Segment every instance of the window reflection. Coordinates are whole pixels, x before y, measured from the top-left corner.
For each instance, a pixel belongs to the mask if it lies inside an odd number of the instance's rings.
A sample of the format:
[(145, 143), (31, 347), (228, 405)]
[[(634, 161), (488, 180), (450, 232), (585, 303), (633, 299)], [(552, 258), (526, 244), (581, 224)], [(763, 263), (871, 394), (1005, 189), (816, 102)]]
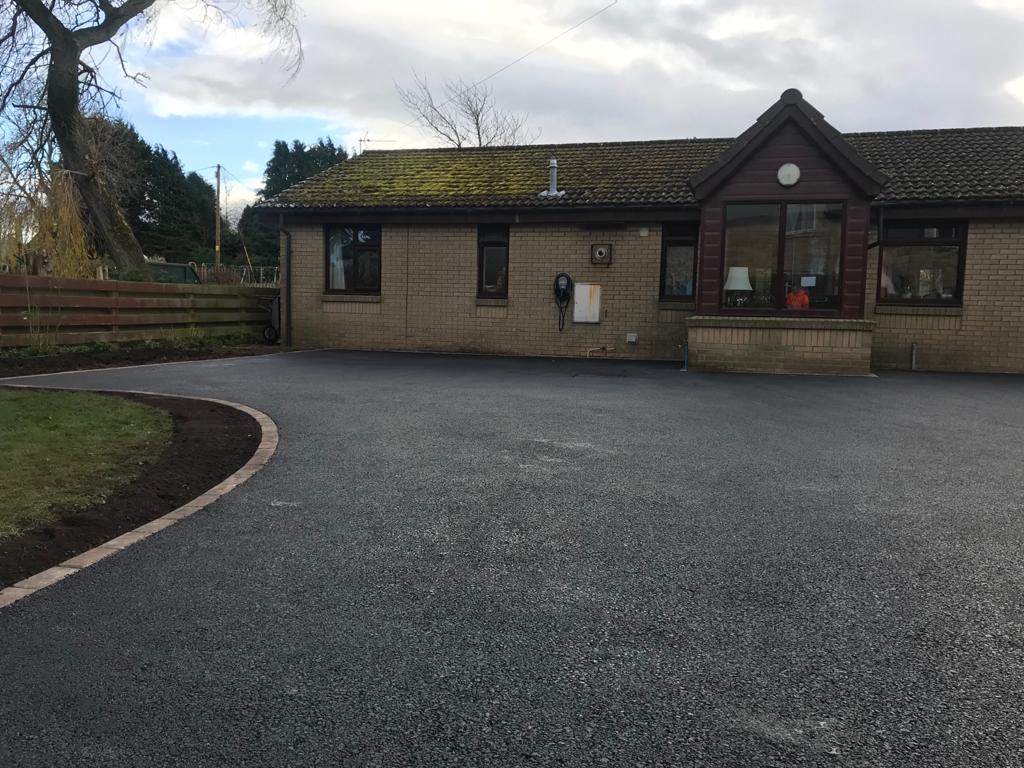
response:
[(842, 240), (843, 206), (836, 203), (816, 204), (787, 204), (784, 266), (785, 308), (791, 310), (839, 309), (840, 291), (840, 263)]
[(735, 308), (771, 309), (775, 307), (775, 282), (778, 259), (780, 206), (776, 204), (735, 204), (727, 206), (725, 238), (725, 281), (723, 285), (723, 306)]
[(807, 311), (840, 309), (842, 239), (844, 208), (841, 203), (772, 203), (768, 204), (730, 204), (726, 209), (724, 277), (722, 301), (724, 307), (737, 309)]

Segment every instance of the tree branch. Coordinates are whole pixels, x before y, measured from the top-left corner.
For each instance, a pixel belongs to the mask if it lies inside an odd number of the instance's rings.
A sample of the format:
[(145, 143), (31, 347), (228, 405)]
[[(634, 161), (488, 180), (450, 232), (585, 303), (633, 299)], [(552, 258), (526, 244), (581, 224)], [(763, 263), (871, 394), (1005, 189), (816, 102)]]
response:
[(10, 82), (0, 93), (0, 113), (7, 107), (9, 99), (15, 94), (16, 90), (20, 87), (36, 64), (45, 56), (49, 54), (51, 48), (47, 47), (36, 53), (25, 65), (19, 75)]
[[(104, 12), (104, 20), (97, 25), (76, 30), (72, 32), (72, 36), (81, 48), (87, 48), (110, 40), (120, 31), (123, 26), (153, 5), (157, 0), (127, 0), (122, 5), (115, 7), (111, 2), (99, 2)], [(37, 0), (28, 0), (34, 2)]]
[(533, 137), (525, 135), (526, 116), (498, 108), (491, 89), (484, 84), (468, 85), (462, 80), (445, 80), (443, 87), (443, 101), (436, 100), (426, 79), (414, 75), (414, 87), (404, 88), (396, 83), (398, 96), (415, 121), (444, 142), (458, 148), (469, 145), (480, 146), (507, 145), (530, 141)]
[(40, 0), (14, 0), (15, 4), (23, 10), (29, 17), (44, 33), (51, 41), (55, 38), (62, 38), (68, 31), (52, 11)]

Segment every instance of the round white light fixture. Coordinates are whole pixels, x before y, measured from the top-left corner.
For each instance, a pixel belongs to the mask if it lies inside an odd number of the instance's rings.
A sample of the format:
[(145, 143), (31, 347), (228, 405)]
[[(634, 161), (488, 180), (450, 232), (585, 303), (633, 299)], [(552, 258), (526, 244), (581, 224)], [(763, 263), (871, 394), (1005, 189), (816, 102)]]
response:
[(777, 170), (777, 179), (780, 185), (787, 187), (792, 187), (799, 181), (801, 173), (800, 169), (795, 163), (785, 163)]

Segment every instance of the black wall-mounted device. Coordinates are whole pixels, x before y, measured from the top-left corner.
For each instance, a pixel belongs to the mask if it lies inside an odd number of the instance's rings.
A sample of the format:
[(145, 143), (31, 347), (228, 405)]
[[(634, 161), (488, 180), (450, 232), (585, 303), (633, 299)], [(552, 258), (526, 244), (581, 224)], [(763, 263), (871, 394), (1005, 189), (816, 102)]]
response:
[(565, 272), (560, 272), (555, 276), (553, 288), (556, 304), (558, 308), (559, 326), (559, 332), (564, 331), (565, 317), (568, 306), (572, 299), (574, 283), (570, 275)]

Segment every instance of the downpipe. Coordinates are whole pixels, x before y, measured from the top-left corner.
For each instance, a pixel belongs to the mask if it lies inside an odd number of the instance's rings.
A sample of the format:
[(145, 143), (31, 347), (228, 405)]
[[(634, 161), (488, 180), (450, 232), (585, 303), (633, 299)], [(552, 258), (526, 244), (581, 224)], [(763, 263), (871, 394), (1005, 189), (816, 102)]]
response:
[(285, 298), (284, 341), (286, 347), (291, 348), (293, 343), (292, 330), (292, 233), (284, 227), (284, 217), (282, 213), (279, 217), (279, 230), (286, 238), (285, 252), (284, 287)]

